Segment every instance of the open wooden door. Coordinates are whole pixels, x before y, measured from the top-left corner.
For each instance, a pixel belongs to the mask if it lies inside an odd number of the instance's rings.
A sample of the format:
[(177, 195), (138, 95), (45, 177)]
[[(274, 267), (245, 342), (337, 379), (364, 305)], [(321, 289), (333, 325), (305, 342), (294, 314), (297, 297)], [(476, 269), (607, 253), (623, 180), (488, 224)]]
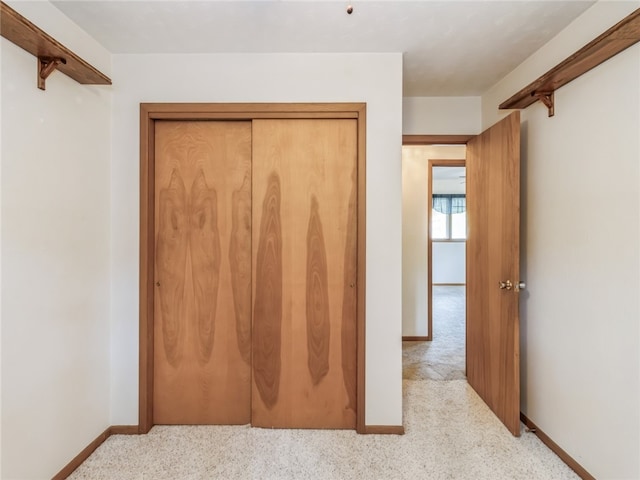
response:
[(519, 290), (520, 172), (520, 114), (516, 111), (467, 143), (467, 201), (468, 223), (467, 258), (467, 374), (468, 382), (509, 430), (518, 437), (520, 433)]

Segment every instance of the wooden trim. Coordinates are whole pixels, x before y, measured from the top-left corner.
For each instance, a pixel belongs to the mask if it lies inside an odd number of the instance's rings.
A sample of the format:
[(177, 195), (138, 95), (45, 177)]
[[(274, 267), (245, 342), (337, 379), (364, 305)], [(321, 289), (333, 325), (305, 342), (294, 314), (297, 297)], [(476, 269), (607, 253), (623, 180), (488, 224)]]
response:
[(110, 427), (109, 427), (103, 432), (86, 447), (54, 476), (53, 475), (52, 480), (64, 480), (75, 470), (110, 436)]
[(86, 447), (56, 474), (52, 478), (52, 480), (64, 480), (72, 473), (105, 441), (112, 435), (117, 434), (138, 434), (138, 425), (121, 425), (119, 426), (111, 426), (99, 435)]
[[(141, 103), (152, 119), (201, 119), (205, 118), (222, 119), (234, 119), (251, 120), (255, 118), (359, 118), (365, 111), (362, 103), (217, 103)], [(321, 114), (329, 112), (333, 115), (325, 117)], [(287, 116), (295, 114), (291, 117)]]
[(520, 416), (521, 420), (529, 430), (533, 433), (552, 451), (579, 476), (584, 480), (595, 480), (595, 477), (593, 476), (545, 433), (523, 413), (521, 411)]
[(140, 260), (139, 271), (140, 279), (139, 302), (140, 313), (139, 334), (139, 421), (140, 433), (148, 433), (153, 424), (153, 365), (154, 353), (153, 330), (153, 300), (154, 236), (154, 141), (154, 123), (146, 106), (141, 104), (140, 121), (141, 148), (140, 175)]
[(466, 286), (466, 283), (433, 283), (433, 286)]
[[(433, 167), (455, 167), (466, 166), (466, 159), (429, 159), (428, 163), (427, 196), (427, 274), (428, 278), (427, 289), (427, 338), (429, 342), (433, 340), (433, 270), (433, 251), (432, 226), (432, 210), (431, 206), (433, 203)], [(448, 239), (449, 242), (453, 240)]]
[(432, 324), (433, 310), (432, 303), (433, 294), (432, 290), (433, 270), (433, 247), (432, 232), (433, 178), (433, 168), (435, 160), (428, 160), (427, 181), (427, 267), (427, 340), (432, 341), (433, 337)]
[(252, 120), (256, 118), (357, 118), (358, 146), (357, 180), (358, 184), (357, 201), (358, 205), (357, 236), (357, 306), (356, 319), (357, 325), (356, 432), (365, 434), (365, 405), (366, 275), (366, 103), (220, 103), (140, 103), (140, 216), (139, 353), (139, 433), (147, 433), (153, 425), (153, 332), (154, 230), (154, 121), (167, 119), (180, 120), (210, 119), (219, 120)]
[[(631, 46), (640, 41), (640, 8), (636, 10), (621, 21), (593, 40), (540, 77), (500, 104), (499, 109), (522, 109), (527, 107), (539, 100), (550, 99), (553, 92)], [(550, 117), (553, 105), (546, 105), (550, 110)]]
[(357, 119), (358, 117), (351, 112), (326, 112), (322, 111), (312, 112), (277, 112), (279, 111), (271, 112), (186, 112), (178, 111), (176, 112), (161, 112), (155, 113), (153, 118), (158, 120), (162, 119), (169, 120), (196, 120), (200, 119), (207, 120), (249, 120), (246, 116), (250, 115), (252, 119), (320, 119), (324, 118), (329, 119)]
[(419, 145), (459, 145), (468, 143), (469, 140), (475, 136), (475, 134), (471, 134), (467, 135), (402, 135), (402, 143), (404, 146)]
[(357, 320), (357, 348), (356, 411), (356, 431), (360, 434), (365, 427), (365, 399), (366, 343), (366, 104), (358, 104), (358, 129), (357, 202), (358, 208), (357, 231), (357, 279), (356, 283), (357, 289)]
[(397, 426), (393, 425), (366, 425), (363, 432), (359, 433), (370, 434), (383, 434), (404, 435), (405, 433), (404, 426), (402, 425)]
[(429, 337), (427, 336), (402, 336), (402, 341), (429, 341)]
[(44, 82), (46, 78), (55, 68), (81, 84), (91, 84), (112, 85), (111, 80), (105, 75), (10, 7), (5, 2), (0, 2), (0, 35), (38, 58), (39, 64), (45, 63), (44, 71), (38, 67), (37, 76), (39, 88), (44, 89)]
[(138, 425), (114, 425), (109, 428), (109, 436), (114, 435), (135, 435), (140, 434)]

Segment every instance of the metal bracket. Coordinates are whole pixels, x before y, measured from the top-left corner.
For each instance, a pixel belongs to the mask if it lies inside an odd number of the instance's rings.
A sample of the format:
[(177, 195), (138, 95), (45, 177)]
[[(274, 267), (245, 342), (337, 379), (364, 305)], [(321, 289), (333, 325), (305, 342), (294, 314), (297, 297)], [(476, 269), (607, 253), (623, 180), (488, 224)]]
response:
[(59, 64), (66, 64), (66, 60), (64, 58), (52, 57), (44, 57), (38, 56), (38, 88), (45, 91), (45, 82), (49, 75), (56, 69)]
[(548, 92), (540, 92), (534, 91), (531, 95), (535, 98), (543, 103), (548, 109), (548, 117), (553, 117), (555, 112), (554, 111), (554, 91)]

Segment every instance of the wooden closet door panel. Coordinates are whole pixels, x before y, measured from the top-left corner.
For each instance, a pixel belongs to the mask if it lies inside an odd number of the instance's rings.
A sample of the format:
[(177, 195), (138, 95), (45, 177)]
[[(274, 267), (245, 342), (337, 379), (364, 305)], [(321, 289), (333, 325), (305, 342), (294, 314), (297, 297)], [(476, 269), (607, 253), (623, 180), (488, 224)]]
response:
[(253, 120), (253, 135), (253, 335), (252, 426), (286, 428), (356, 428), (356, 312), (357, 204), (357, 121), (350, 119), (318, 119), (314, 120)]
[(250, 358), (251, 302), (251, 123), (214, 121), (157, 121), (155, 128), (155, 231), (156, 235), (154, 309), (154, 424), (245, 424), (250, 422), (251, 380)]

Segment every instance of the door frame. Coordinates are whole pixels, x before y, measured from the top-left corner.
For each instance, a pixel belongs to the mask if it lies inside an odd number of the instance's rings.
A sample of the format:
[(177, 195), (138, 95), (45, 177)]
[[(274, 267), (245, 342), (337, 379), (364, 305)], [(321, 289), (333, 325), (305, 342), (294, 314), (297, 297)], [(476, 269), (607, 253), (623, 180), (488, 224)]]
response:
[(155, 147), (155, 122), (162, 120), (231, 120), (244, 121), (258, 119), (357, 119), (357, 211), (356, 352), (356, 432), (367, 433), (365, 422), (365, 358), (366, 230), (366, 103), (140, 103), (140, 188), (139, 329), (139, 418), (138, 433), (148, 433), (153, 424), (154, 338), (155, 217)]
[[(433, 304), (432, 300), (433, 296), (433, 259), (432, 250), (433, 246), (432, 231), (433, 179), (433, 167), (466, 167), (466, 159), (428, 159), (428, 166), (427, 205), (427, 297), (427, 334), (426, 341), (433, 341)], [(466, 282), (465, 284), (465, 297), (466, 295)]]

